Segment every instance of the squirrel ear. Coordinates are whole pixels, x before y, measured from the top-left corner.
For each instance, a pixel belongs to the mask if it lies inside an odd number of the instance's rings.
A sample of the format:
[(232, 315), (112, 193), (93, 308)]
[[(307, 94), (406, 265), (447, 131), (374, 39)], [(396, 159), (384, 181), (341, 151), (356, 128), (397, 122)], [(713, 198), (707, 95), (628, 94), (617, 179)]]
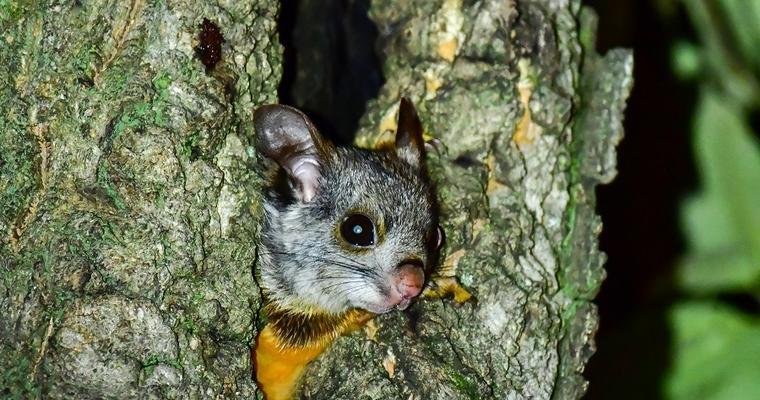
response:
[(416, 167), (421, 167), (424, 163), (425, 153), (424, 140), (422, 136), (423, 132), (422, 126), (414, 106), (408, 98), (403, 97), (400, 102), (396, 135), (395, 140), (395, 146), (398, 157), (402, 159)]
[(295, 194), (297, 199), (305, 203), (311, 202), (316, 193), (321, 175), (320, 168), (332, 146), (317, 130), (307, 116), (297, 109), (288, 106), (274, 104), (259, 107), (254, 113), (254, 124), (257, 136), (256, 145), (258, 152), (271, 159), (283, 168), (296, 186)]

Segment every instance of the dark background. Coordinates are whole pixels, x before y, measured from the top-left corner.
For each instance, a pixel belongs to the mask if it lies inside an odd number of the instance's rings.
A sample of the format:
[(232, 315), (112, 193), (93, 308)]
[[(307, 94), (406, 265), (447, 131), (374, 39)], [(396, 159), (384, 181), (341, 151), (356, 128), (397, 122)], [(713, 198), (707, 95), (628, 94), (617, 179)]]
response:
[(625, 47), (634, 49), (634, 89), (628, 103), (625, 120), (625, 137), (618, 150), (618, 176), (611, 185), (597, 187), (598, 210), (604, 223), (599, 245), (609, 256), (606, 266), (608, 275), (596, 300), (600, 311), (600, 327), (597, 337), (597, 353), (591, 360), (584, 375), (591, 381), (587, 397), (593, 399), (648, 398), (660, 398), (660, 382), (670, 363), (670, 338), (665, 316), (668, 306), (678, 295), (672, 288), (672, 273), (678, 257), (685, 250), (678, 222), (680, 203), (697, 185), (691, 150), (691, 113), (696, 97), (695, 87), (679, 81), (673, 76), (670, 60), (671, 45), (676, 38), (689, 38), (693, 36), (683, 9), (677, 8), (672, 16), (664, 16), (653, 7), (654, 2), (637, 0), (594, 0), (584, 2), (599, 13), (598, 51), (603, 52), (614, 47)]
[[(679, 296), (672, 288), (672, 270), (684, 246), (678, 226), (678, 210), (681, 200), (697, 186), (690, 145), (690, 120), (696, 94), (694, 86), (679, 82), (671, 72), (670, 47), (676, 38), (694, 38), (684, 11), (675, 6), (669, 14), (654, 8), (655, 1), (633, 0), (593, 0), (584, 2), (599, 13), (598, 50), (602, 53), (613, 47), (633, 48), (635, 57), (634, 88), (626, 111), (625, 137), (619, 148), (618, 177), (611, 185), (598, 187), (598, 210), (604, 222), (600, 247), (608, 254), (607, 277), (597, 298), (601, 319), (597, 340), (598, 349), (584, 373), (591, 382), (587, 398), (595, 399), (660, 398), (660, 382), (670, 363), (670, 337), (665, 318), (666, 308)], [(383, 82), (380, 61), (370, 43), (375, 43), (378, 37), (376, 28), (366, 16), (369, 0), (284, 0), (280, 23), (280, 36), (285, 49), (284, 77), (280, 90), (281, 102), (298, 106), (306, 111), (325, 132), (332, 132), (334, 141), (349, 143), (368, 99), (374, 98)], [(306, 64), (310, 73), (299, 75)]]

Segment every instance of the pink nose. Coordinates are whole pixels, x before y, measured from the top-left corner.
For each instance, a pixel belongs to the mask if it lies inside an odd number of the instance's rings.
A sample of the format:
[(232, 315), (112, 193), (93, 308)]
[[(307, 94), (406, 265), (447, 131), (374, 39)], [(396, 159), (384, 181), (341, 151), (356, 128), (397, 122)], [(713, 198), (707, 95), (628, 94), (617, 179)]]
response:
[(403, 264), (398, 269), (393, 279), (393, 285), (391, 297), (391, 301), (396, 304), (398, 308), (403, 309), (407, 307), (411, 299), (417, 296), (421, 293), (424, 283), (424, 274), (422, 270), (419, 266), (412, 264)]

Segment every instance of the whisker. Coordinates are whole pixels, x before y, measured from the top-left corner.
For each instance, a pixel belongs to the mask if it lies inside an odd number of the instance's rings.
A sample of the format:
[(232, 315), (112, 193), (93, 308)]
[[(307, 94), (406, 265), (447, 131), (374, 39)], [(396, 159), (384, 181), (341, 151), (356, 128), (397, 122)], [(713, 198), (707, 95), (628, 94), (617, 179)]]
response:
[[(352, 262), (348, 263), (313, 255), (308, 255), (316, 260), (336, 265), (347, 269), (367, 277), (367, 278), (376, 277), (380, 278), (380, 276), (376, 269), (371, 268), (354, 260), (334, 252), (341, 257)], [(295, 253), (280, 251), (267, 250), (262, 252), (262, 254), (266, 254), (267, 252), (272, 255), (294, 256)]]

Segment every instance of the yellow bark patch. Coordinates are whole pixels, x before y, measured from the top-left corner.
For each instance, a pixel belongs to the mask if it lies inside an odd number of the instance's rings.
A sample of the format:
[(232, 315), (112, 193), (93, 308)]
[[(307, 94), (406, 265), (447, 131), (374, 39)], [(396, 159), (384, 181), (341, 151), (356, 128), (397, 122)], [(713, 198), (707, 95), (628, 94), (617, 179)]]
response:
[(438, 56), (449, 63), (453, 62), (456, 56), (461, 42), (464, 38), (462, 31), (464, 23), (464, 16), (461, 9), (462, 5), (462, 0), (445, 0), (440, 10), (436, 13), (431, 31), (434, 32), (435, 38), (433, 43), (437, 43), (436, 52)]
[(426, 99), (433, 99), (437, 94), (438, 89), (443, 85), (443, 81), (438, 72), (434, 68), (430, 68), (425, 71), (423, 75), (425, 80), (426, 94)]
[(440, 57), (449, 62), (453, 62), (455, 57), (458, 46), (458, 40), (455, 38), (451, 38), (447, 40), (440, 43), (437, 48), (437, 53)]
[(395, 374), (396, 358), (394, 354), (389, 350), (383, 360), (383, 366), (387, 373), (390, 378), (393, 378)]
[(520, 71), (520, 79), (517, 86), (520, 97), (520, 100), (524, 110), (524, 113), (517, 125), (516, 129), (513, 135), (514, 142), (519, 146), (531, 145), (541, 135), (541, 128), (532, 121), (532, 117), (530, 109), (530, 100), (534, 89), (534, 85), (530, 77), (530, 65), (528, 60), (523, 59), (517, 64)]
[(398, 105), (396, 104), (388, 110), (381, 120), (380, 124), (378, 129), (380, 133), (393, 132), (397, 131), (397, 123)]
[(493, 154), (488, 154), (486, 161), (486, 166), (488, 170), (488, 176), (486, 190), (486, 195), (490, 196), (495, 193), (506, 188), (507, 186), (503, 184), (496, 179), (495, 169), (495, 158)]
[(395, 133), (398, 128), (397, 120), (398, 110), (398, 103), (396, 103), (386, 111), (382, 118), (378, 127), (378, 134), (374, 139), (374, 143), (358, 143), (361, 145), (375, 149), (390, 145), (394, 143)]

